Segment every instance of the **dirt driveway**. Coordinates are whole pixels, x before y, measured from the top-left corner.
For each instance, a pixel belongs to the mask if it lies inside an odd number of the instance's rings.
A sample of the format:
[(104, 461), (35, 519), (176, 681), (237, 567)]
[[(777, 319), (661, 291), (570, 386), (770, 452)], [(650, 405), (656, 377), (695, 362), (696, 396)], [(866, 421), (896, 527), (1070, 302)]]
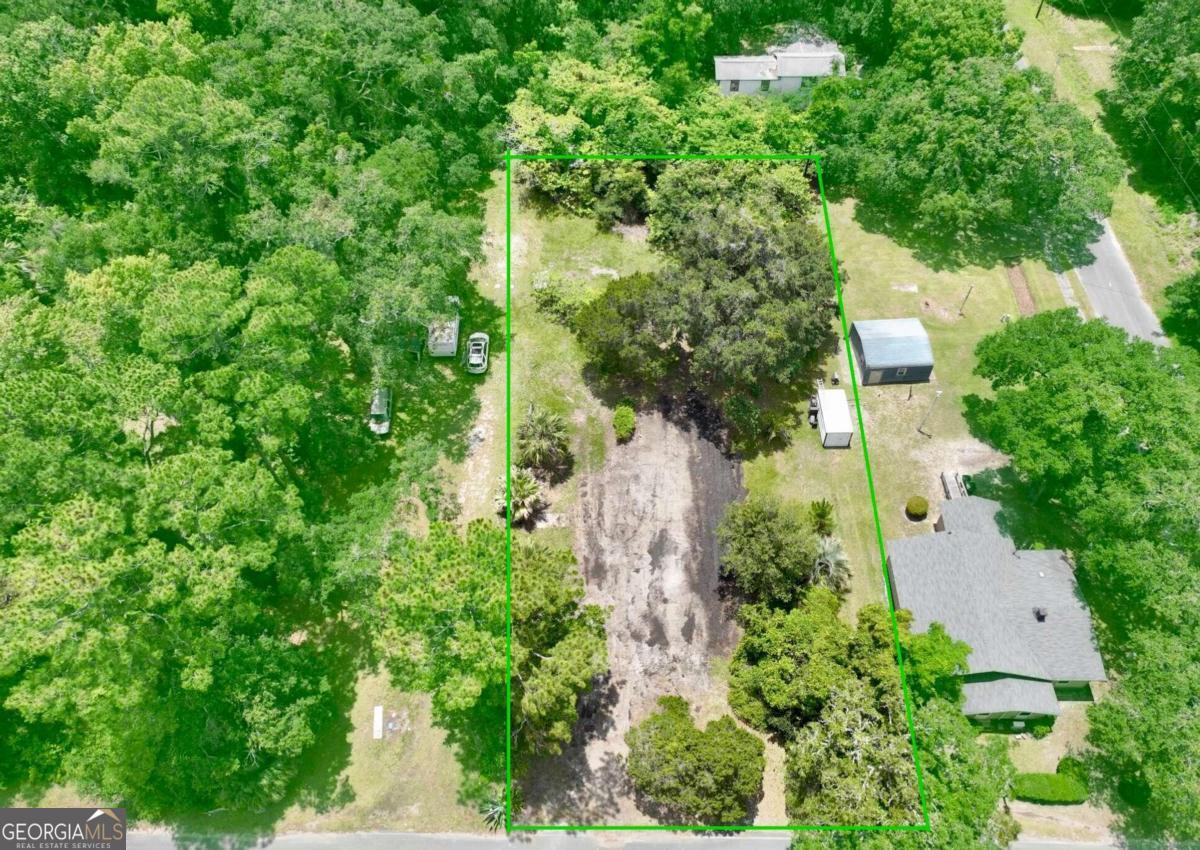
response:
[(625, 776), (625, 731), (652, 711), (659, 696), (675, 693), (689, 700), (702, 723), (727, 711), (725, 683), (713, 675), (713, 662), (729, 658), (738, 636), (730, 611), (718, 591), (718, 558), (715, 529), (728, 503), (743, 495), (740, 465), (725, 456), (690, 424), (654, 412), (639, 416), (636, 434), (628, 444), (610, 446), (604, 468), (582, 480), (574, 524), (576, 551), (586, 579), (588, 601), (608, 607), (609, 682), (588, 698), (571, 748), (559, 758), (530, 772), (523, 823), (648, 823), (654, 821), (637, 807)]

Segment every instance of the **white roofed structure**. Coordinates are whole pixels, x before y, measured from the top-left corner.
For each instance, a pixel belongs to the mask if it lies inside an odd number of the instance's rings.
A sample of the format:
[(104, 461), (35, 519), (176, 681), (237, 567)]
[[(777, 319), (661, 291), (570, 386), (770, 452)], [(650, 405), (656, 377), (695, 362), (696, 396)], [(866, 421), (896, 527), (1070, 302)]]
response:
[(846, 392), (841, 389), (831, 389), (819, 388), (817, 392), (818, 404), (818, 425), (823, 448), (845, 448), (850, 446), (854, 427)]
[(714, 56), (715, 78), (723, 94), (751, 94), (771, 92), (797, 92), (824, 76), (845, 75), (845, 56), (834, 42), (818, 37), (797, 40), (785, 47), (769, 48), (766, 54), (754, 56)]

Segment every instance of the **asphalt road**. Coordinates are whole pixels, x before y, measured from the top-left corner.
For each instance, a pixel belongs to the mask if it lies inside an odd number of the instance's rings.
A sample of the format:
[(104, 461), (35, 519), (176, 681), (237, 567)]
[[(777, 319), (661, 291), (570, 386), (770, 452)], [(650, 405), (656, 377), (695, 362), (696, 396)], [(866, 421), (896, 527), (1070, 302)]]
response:
[(1105, 220), (1103, 234), (1088, 247), (1095, 258), (1089, 265), (1078, 267), (1076, 271), (1095, 314), (1132, 335), (1164, 346), (1167, 342), (1158, 319), (1143, 298), (1138, 282), (1130, 265), (1107, 220)]
[[(511, 837), (452, 834), (432, 834), (385, 832), (361, 833), (302, 833), (281, 835), (259, 843), (251, 839), (203, 837), (193, 842), (178, 841), (167, 832), (131, 832), (128, 838), (128, 850), (175, 850), (179, 848), (203, 848), (207, 850), (226, 850), (269, 846), (274, 850), (405, 850), (562, 850), (663, 850), (688, 846), (710, 850), (786, 850), (790, 843), (790, 833), (763, 833), (726, 836), (670, 833), (582, 833), (548, 832), (516, 834)], [(1117, 850), (1112, 845), (1050, 841), (1016, 841), (1009, 850)]]
[[(785, 832), (749, 834), (726, 836), (671, 833), (634, 833), (606, 832), (584, 833), (555, 832), (517, 833), (510, 837), (455, 834), (431, 834), (388, 832), (356, 833), (302, 833), (281, 835), (260, 843), (234, 836), (223, 837), (203, 836), (193, 841), (177, 840), (168, 832), (131, 832), (128, 837), (127, 850), (175, 850), (179, 848), (194, 848), (206, 850), (228, 850), (268, 846), (273, 850), (405, 850), (662, 850), (693, 847), (709, 850), (786, 850), (790, 843), (790, 834)], [(1085, 850), (1103, 850), (1089, 845)]]

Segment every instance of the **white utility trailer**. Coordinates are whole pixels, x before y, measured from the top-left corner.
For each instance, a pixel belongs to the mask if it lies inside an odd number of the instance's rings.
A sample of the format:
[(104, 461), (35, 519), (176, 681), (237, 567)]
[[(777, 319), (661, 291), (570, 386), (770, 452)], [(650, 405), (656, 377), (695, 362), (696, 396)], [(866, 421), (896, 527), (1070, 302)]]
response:
[(818, 408), (817, 415), (819, 431), (823, 448), (845, 448), (850, 446), (853, 433), (853, 422), (845, 390), (819, 388), (817, 392)]

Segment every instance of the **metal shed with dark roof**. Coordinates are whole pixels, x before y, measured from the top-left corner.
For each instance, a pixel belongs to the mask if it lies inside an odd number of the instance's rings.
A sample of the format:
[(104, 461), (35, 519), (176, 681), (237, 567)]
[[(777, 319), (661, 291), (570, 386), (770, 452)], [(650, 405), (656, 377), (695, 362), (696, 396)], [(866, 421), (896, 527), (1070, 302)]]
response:
[(863, 385), (924, 382), (930, 379), (934, 363), (932, 349), (927, 333), (918, 318), (856, 320), (850, 328), (850, 342), (858, 363)]

